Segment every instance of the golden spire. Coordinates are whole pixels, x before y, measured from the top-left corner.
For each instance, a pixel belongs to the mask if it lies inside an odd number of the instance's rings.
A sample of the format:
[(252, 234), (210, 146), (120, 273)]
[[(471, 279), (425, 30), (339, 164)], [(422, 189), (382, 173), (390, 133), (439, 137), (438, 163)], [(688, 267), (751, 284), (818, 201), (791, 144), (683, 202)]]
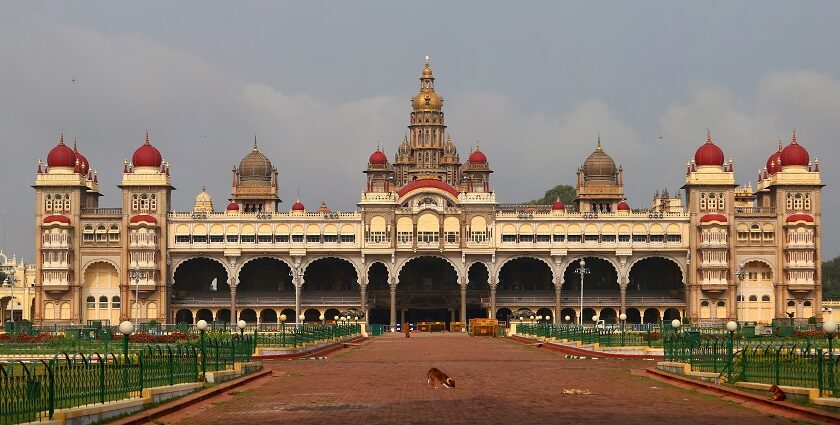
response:
[(795, 145), (797, 144), (796, 133), (796, 129), (794, 129), (793, 132), (791, 144)]
[(433, 74), (431, 69), (430, 66), (429, 55), (425, 56), (424, 67), (422, 73), (421, 79), (434, 79)]
[(600, 134), (600, 132), (597, 132), (597, 143), (596, 150), (602, 150)]
[(256, 132), (254, 138), (253, 151), (257, 151), (258, 149), (257, 143), (257, 139)]
[(145, 144), (148, 145), (150, 144), (150, 138), (149, 131), (147, 128), (145, 136)]

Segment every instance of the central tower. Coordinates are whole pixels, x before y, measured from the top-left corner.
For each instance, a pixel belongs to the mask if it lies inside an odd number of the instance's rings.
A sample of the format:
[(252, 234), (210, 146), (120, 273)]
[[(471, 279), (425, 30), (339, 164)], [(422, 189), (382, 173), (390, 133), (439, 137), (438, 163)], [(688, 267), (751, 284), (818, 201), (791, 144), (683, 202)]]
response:
[(412, 111), (410, 115), (409, 134), (403, 141), (397, 153), (394, 166), (396, 183), (401, 187), (416, 179), (438, 179), (454, 186), (460, 183), (460, 164), (458, 154), (453, 142), (445, 133), (446, 126), (442, 109), (443, 99), (435, 90), (433, 73), (427, 55), (420, 79), (420, 90), (412, 99)]

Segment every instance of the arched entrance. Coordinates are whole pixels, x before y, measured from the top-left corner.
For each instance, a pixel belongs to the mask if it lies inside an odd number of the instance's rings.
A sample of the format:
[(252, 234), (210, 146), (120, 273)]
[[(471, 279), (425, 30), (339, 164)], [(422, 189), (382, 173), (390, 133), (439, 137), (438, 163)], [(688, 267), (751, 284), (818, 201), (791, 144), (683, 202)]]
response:
[(174, 273), (173, 294), (174, 298), (173, 304), (178, 305), (180, 300), (185, 300), (189, 298), (207, 299), (231, 296), (227, 271), (221, 263), (207, 258), (199, 257), (186, 260), (178, 265)]
[(480, 262), (476, 262), (471, 265), (468, 270), (467, 297), (467, 313), (466, 317), (468, 321), (473, 318), (482, 318), (487, 317), (486, 311), (481, 307), (481, 300), (490, 297), (489, 275), (489, 271), (486, 265)]
[[(319, 306), (325, 303), (324, 299), (331, 299), (330, 304), (356, 308), (361, 304), (359, 279), (355, 267), (349, 260), (335, 257), (323, 257), (309, 263), (304, 272), (301, 298), (304, 305), (315, 305)], [(330, 316), (325, 316), (325, 320), (331, 320)], [(306, 321), (310, 321), (308, 315)], [(316, 321), (320, 321), (316, 316)]]
[(631, 324), (642, 324), (642, 319), (641, 314), (638, 308), (628, 308), (626, 312), (627, 318), (626, 323)]
[(449, 321), (458, 320), (458, 313), (460, 302), (460, 292), (457, 273), (452, 264), (443, 258), (430, 256), (415, 257), (408, 261), (399, 272), (397, 290), (398, 299), (397, 306), (398, 312), (397, 316), (398, 322), (446, 322), (448, 327)]
[[(374, 324), (388, 325), (390, 321), (390, 307), (388, 304), (390, 297), (389, 282), (389, 273), (387, 267), (381, 262), (375, 262), (368, 267), (368, 273), (367, 294), (369, 298), (369, 323)], [(327, 316), (332, 320), (334, 316)]]
[(278, 317), (277, 312), (273, 309), (268, 308), (261, 310), (260, 315), (260, 323), (268, 325), (276, 325), (278, 322)]
[(325, 310), (324, 316), (327, 323), (334, 322), (336, 321), (335, 317), (339, 316), (340, 318), (340, 313), (341, 313), (338, 309), (332, 308)]
[(618, 324), (618, 316), (616, 310), (612, 308), (605, 308), (601, 310), (599, 316), (600, 320), (604, 320), (608, 324)]
[(181, 323), (192, 324), (194, 323), (193, 319), (193, 315), (191, 311), (187, 309), (181, 309), (176, 312), (175, 317), (176, 323)]
[(675, 308), (667, 308), (664, 313), (663, 320), (664, 322), (669, 323), (673, 320), (676, 319), (678, 320), (682, 318), (681, 317), (679, 310)]
[(744, 278), (740, 283), (739, 288), (739, 295), (742, 295), (737, 299), (743, 299), (737, 303), (738, 310), (737, 314), (740, 321), (753, 321), (766, 324), (771, 322), (775, 315), (775, 299), (772, 269), (766, 263), (759, 261), (751, 261), (744, 264), (743, 268), (745, 273)]
[(213, 323), (213, 313), (208, 309), (201, 309), (197, 311), (196, 316), (196, 322), (199, 320), (204, 320), (209, 323)]
[(635, 295), (646, 296), (663, 296), (682, 300), (684, 297), (684, 286), (682, 272), (679, 266), (672, 260), (661, 257), (649, 257), (640, 260), (633, 264), (630, 270), (627, 291), (627, 296), (631, 297)]
[[(614, 296), (618, 299), (619, 288), (618, 279), (618, 274), (612, 263), (602, 258), (596, 257), (584, 257), (585, 268), (590, 271), (583, 277), (584, 302), (586, 302), (586, 298), (596, 296), (603, 297)], [(581, 275), (577, 273), (580, 258), (569, 263), (564, 272), (564, 281), (562, 287), (563, 293), (579, 294), (581, 286)]]
[(294, 298), (294, 287), (292, 283), (291, 269), (288, 264), (278, 259), (269, 257), (260, 257), (247, 262), (242, 267), (239, 272), (239, 281), (236, 292), (238, 304), (246, 304), (256, 302), (260, 296), (290, 296)]
[(244, 321), (249, 324), (257, 322), (257, 315), (256, 311), (250, 308), (240, 310), (239, 319)]
[(572, 308), (562, 308), (560, 315), (560, 323), (566, 324), (577, 323), (577, 317), (576, 310)]
[(512, 310), (508, 308), (499, 308), (496, 313), (495, 318), (501, 322), (509, 322), (510, 318), (512, 314)]
[(644, 311), (643, 319), (643, 323), (648, 324), (656, 324), (661, 322), (661, 319), (659, 310), (655, 308), (649, 308)]
[(304, 323), (312, 324), (315, 323), (322, 323), (320, 318), (321, 314), (319, 310), (313, 308), (309, 308), (304, 313)]

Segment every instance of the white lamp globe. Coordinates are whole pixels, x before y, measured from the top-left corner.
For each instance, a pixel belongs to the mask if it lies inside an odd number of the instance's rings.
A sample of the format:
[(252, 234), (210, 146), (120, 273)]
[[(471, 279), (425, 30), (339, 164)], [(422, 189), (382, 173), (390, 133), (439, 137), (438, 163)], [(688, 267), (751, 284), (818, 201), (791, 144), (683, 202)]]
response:
[(281, 314), (279, 317), (279, 319), (281, 322), (285, 322), (287, 320), (287, 316), (285, 314)]
[(302, 321), (304, 321), (305, 317), (305, 315), (304, 314), (300, 314), (299, 316), (299, 320)]
[(592, 316), (592, 318), (593, 322), (597, 322), (599, 320), (599, 316), (597, 315), (596, 315)]
[(823, 330), (827, 333), (835, 333), (837, 330), (837, 324), (834, 320), (830, 319), (823, 322)]
[(208, 325), (207, 321), (202, 319), (203, 320), (199, 320), (196, 324), (196, 328), (200, 331), (204, 331), (207, 329)]
[(734, 321), (729, 321), (728, 323), (727, 321), (726, 327), (727, 331), (731, 332), (735, 332), (737, 330), (738, 326), (738, 324)]
[(237, 323), (237, 327), (241, 330), (245, 329), (245, 328), (247, 325), (246, 321), (244, 320), (239, 320)]
[(128, 321), (124, 321), (120, 323), (119, 328), (119, 332), (126, 336), (129, 335), (134, 332), (134, 325), (132, 322)]
[(339, 316), (337, 314), (335, 317), (334, 315), (334, 320), (337, 321), (339, 320)]
[(358, 321), (359, 319), (358, 315), (357, 317), (356, 315), (354, 318), (355, 321)]
[(675, 328), (679, 328), (681, 325), (681, 321), (678, 319), (673, 319), (671, 323), (672, 327)]
[(536, 320), (542, 320), (542, 316), (541, 315), (537, 315), (539, 316), (536, 316)]
[(571, 316), (567, 315), (564, 317), (565, 321), (570, 321), (570, 317)]
[(546, 315), (545, 318), (546, 320), (550, 320), (551, 318), (551, 316), (550, 315)]
[(624, 313), (623, 313), (619, 316), (620, 320), (622, 320), (623, 321), (627, 319), (627, 315)]
[(585, 267), (586, 262), (584, 261), (586, 260), (582, 259), (579, 262), (579, 264), (581, 268)]

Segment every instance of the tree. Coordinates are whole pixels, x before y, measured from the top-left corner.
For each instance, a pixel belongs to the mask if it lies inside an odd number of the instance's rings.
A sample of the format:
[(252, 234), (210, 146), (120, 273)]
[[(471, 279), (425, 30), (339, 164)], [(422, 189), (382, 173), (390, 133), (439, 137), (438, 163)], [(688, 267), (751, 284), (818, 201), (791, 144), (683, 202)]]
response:
[(838, 256), (822, 263), (822, 277), (823, 299), (826, 300), (831, 299), (836, 300), (840, 299), (840, 256)]
[(1, 269), (0, 272), (0, 283), (4, 283), (6, 278), (6, 273), (4, 273)]
[(527, 202), (528, 204), (535, 205), (549, 205), (554, 203), (558, 198), (565, 204), (571, 204), (576, 195), (576, 190), (573, 186), (562, 184), (560, 184), (546, 191), (544, 197)]

